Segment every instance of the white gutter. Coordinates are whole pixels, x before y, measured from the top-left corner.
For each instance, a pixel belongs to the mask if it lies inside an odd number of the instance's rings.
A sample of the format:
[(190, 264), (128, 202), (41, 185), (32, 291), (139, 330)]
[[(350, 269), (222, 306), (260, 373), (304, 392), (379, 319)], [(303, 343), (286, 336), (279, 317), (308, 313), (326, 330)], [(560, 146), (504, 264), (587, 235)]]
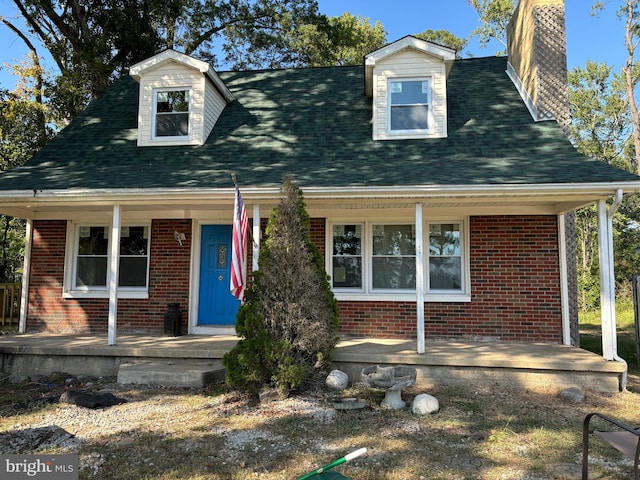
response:
[(607, 210), (606, 200), (599, 200), (598, 205), (599, 252), (600, 274), (601, 300), (602, 344), (604, 360), (615, 361), (624, 364), (625, 368), (620, 383), (620, 391), (626, 388), (628, 366), (626, 361), (617, 355), (617, 349), (615, 294), (614, 260), (613, 251), (613, 216), (621, 204), (623, 195), (622, 189), (617, 189), (615, 195), (615, 200)]
[[(586, 196), (594, 194), (601, 195), (610, 195), (612, 191), (623, 189), (628, 192), (640, 192), (640, 181), (638, 182), (616, 182), (563, 184), (559, 189), (559, 184), (495, 185), (420, 185), (398, 186), (357, 186), (335, 187), (302, 187), (305, 198), (322, 199), (365, 198), (415, 198), (427, 196), (435, 198), (456, 195), (464, 197), (475, 196), (494, 196), (498, 195), (511, 196), (515, 194), (523, 195), (542, 196), (550, 193)], [(161, 198), (165, 200), (175, 197), (186, 200), (191, 198), (200, 200), (204, 197), (223, 200), (234, 197), (234, 188), (186, 188), (162, 188), (96, 189), (82, 189), (22, 190), (0, 191), (0, 202), (4, 199), (14, 200), (39, 199), (55, 200), (84, 199), (124, 199)], [(280, 187), (247, 187), (242, 188), (243, 198), (254, 200), (265, 198), (280, 199)]]

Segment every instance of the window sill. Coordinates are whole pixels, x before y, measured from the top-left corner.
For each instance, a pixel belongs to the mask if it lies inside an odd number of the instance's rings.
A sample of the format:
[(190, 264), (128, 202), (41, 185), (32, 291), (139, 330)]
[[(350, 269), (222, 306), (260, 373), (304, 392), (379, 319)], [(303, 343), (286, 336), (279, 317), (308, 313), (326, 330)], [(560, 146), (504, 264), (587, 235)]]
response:
[[(360, 293), (338, 292), (333, 292), (337, 301), (369, 301), (413, 302), (416, 301), (416, 293)], [(466, 303), (471, 302), (471, 294), (424, 294), (424, 303), (446, 302), (461, 303)]]
[[(74, 299), (80, 299), (84, 298), (89, 299), (109, 299), (109, 291), (65, 291), (62, 296), (63, 298)], [(120, 291), (117, 295), (118, 299), (148, 299), (149, 297), (148, 291)]]

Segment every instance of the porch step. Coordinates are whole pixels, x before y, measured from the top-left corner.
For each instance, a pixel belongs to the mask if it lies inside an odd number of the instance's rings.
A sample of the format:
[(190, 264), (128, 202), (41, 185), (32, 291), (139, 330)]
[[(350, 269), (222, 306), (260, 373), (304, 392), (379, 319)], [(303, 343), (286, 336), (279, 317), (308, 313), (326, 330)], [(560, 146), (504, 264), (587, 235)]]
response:
[(160, 362), (126, 363), (120, 365), (118, 369), (117, 382), (121, 384), (133, 384), (154, 385), (178, 387), (193, 387), (200, 388), (212, 383), (224, 381), (225, 375), (225, 370), (220, 361), (211, 361), (206, 363), (182, 362)]

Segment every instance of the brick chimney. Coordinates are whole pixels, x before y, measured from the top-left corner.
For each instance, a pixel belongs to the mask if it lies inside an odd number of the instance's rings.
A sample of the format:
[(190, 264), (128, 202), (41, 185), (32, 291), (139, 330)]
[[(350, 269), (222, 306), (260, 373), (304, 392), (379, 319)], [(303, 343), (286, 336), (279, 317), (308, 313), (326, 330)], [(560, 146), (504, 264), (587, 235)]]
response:
[(567, 130), (570, 126), (570, 117), (568, 91), (564, 0), (521, 0), (507, 27), (508, 57), (508, 74), (518, 88), (532, 115), (536, 121), (555, 119)]

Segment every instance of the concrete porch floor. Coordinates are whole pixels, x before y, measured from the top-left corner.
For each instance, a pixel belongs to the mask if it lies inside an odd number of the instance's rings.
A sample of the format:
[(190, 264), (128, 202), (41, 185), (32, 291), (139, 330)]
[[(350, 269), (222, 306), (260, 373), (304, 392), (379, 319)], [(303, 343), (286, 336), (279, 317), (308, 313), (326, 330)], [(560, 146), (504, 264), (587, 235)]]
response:
[[(605, 361), (601, 356), (579, 348), (552, 344), (426, 340), (426, 354), (416, 354), (416, 340), (367, 338), (342, 338), (334, 351), (333, 366), (347, 373), (352, 382), (359, 381), (362, 368), (372, 365), (408, 365), (418, 369), (418, 383), (463, 384), (488, 382), (512, 387), (558, 389), (574, 386), (587, 390), (613, 393), (620, 390), (622, 378), (626, 369), (622, 363)], [(107, 335), (61, 335), (39, 333), (0, 336), (0, 372), (4, 374), (19, 373), (26, 375), (45, 374), (55, 371), (102, 376), (116, 376), (121, 363), (159, 362), (211, 365), (219, 365), (224, 354), (233, 348), (238, 340), (235, 336), (188, 335), (176, 337), (137, 335), (119, 335), (115, 346), (107, 345)]]

